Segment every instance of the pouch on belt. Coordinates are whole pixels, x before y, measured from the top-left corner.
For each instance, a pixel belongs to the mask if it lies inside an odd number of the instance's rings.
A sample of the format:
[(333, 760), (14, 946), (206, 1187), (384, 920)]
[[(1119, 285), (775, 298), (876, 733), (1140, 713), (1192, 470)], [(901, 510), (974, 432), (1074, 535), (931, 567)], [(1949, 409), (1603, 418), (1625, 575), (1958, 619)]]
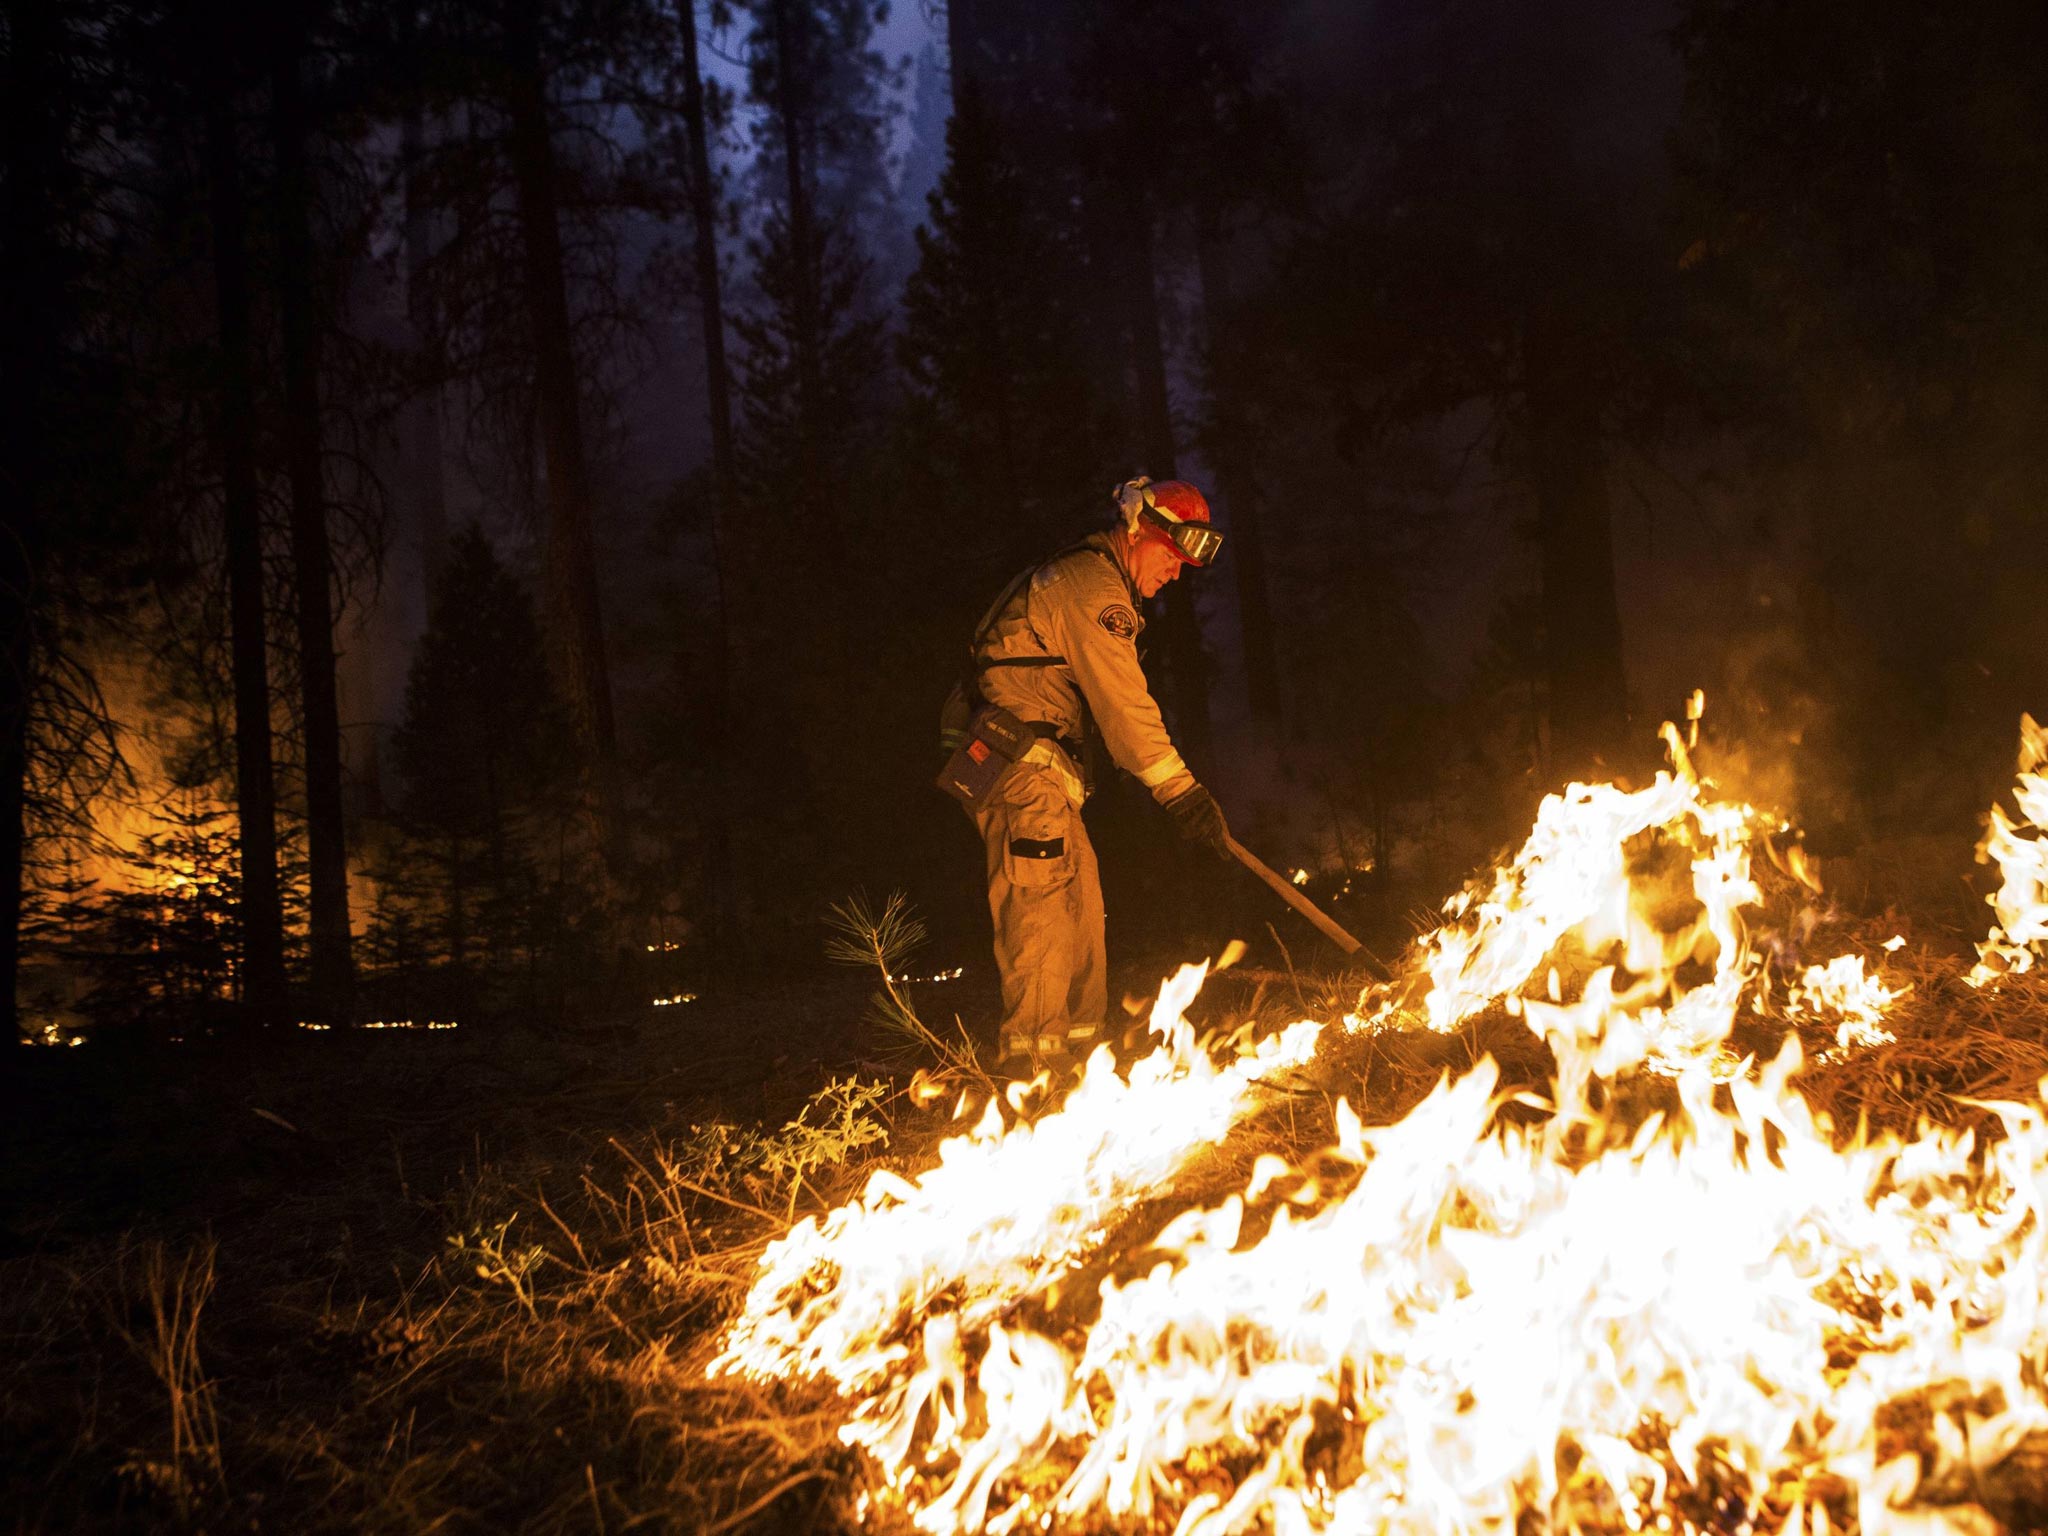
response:
[(970, 813), (983, 807), (1005, 772), (1033, 746), (1038, 737), (1031, 727), (1000, 706), (985, 704), (970, 717), (964, 737), (947, 760), (936, 781), (937, 787), (960, 802)]

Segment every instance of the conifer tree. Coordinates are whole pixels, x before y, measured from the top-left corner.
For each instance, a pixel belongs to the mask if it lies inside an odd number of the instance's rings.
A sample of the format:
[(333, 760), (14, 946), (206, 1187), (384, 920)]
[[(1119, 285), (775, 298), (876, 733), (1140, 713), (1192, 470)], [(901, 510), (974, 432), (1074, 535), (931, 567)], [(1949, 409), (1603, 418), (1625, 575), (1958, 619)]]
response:
[(549, 550), (541, 572), (544, 629), (582, 755), (589, 825), (616, 895), (629, 857), (601, 556), (608, 537), (598, 500), (601, 440), (594, 430), (605, 402), (608, 363), (638, 345), (635, 308), (624, 296), (618, 214), (633, 199), (620, 173), (625, 156), (583, 113), (656, 32), (653, 6), (573, 0), (441, 0), (421, 8), (417, 38), (408, 44), (430, 105), (462, 122), (464, 131), (415, 141), (417, 193), (442, 211), (445, 237), (423, 269), (422, 315), (437, 325), (431, 348), (468, 397), (473, 450), (496, 466), (516, 494), (538, 502)]
[(562, 794), (573, 772), (565, 720), (530, 599), (497, 557), (481, 530), (472, 524), (455, 537), (436, 580), (429, 618), (408, 674), (404, 717), (393, 738), (395, 762), (403, 781), (399, 813), (427, 921), (438, 930), (441, 956), (459, 972), (522, 938), (538, 879), (535, 857), (539, 832), (564, 811)]
[(17, 1035), (16, 994), (23, 952), (19, 920), (32, 904), (40, 864), (87, 831), (91, 797), (121, 778), (124, 766), (81, 634), (94, 620), (132, 605), (134, 584), (148, 568), (137, 559), (136, 521), (129, 508), (135, 462), (131, 375), (108, 356), (111, 250), (121, 237), (94, 154), (112, 127), (117, 95), (86, 17), (33, 0), (0, 4), (0, 374), (8, 401), (0, 415), (0, 903), (0, 1080), (5, 1078)]
[(310, 161), (313, 118), (305, 60), (313, 45), (313, 9), (308, 0), (279, 0), (272, 25), (270, 72), (270, 120), (277, 186), (275, 199), (276, 279), (284, 385), (286, 465), (290, 489), (290, 527), (305, 781), (311, 957), (310, 995), (317, 1018), (348, 1018), (354, 984), (333, 605), (333, 562), (326, 474), (321, 369), (324, 320), (318, 299), (324, 285), (312, 227), (316, 192)]
[[(749, 94), (761, 110), (755, 175), (769, 207), (748, 249), (753, 295), (731, 318), (736, 339), (736, 462), (744, 527), (730, 631), (733, 696), (753, 701), (734, 744), (744, 779), (734, 822), (752, 842), (734, 865), (761, 875), (743, 897), (753, 928), (792, 900), (791, 869), (823, 887), (835, 877), (816, 857), (815, 827), (855, 825), (847, 762), (860, 754), (850, 745), (872, 720), (873, 668), (844, 662), (840, 634), (868, 632), (861, 615), (873, 612), (874, 578), (898, 553), (872, 536), (883, 517), (881, 445), (886, 403), (886, 355), (862, 226), (885, 121), (868, 7), (849, 0), (755, 0), (749, 7)], [(790, 666), (792, 653), (817, 658), (812, 665)]]
[(269, 641), (266, 632), (263, 541), (256, 420), (255, 298), (251, 272), (250, 221), (238, 104), (249, 66), (231, 43), (237, 30), (223, 7), (203, 6), (192, 47), (207, 63), (202, 105), (217, 334), (215, 430), (221, 467), (221, 504), (234, 695), (235, 797), (238, 824), (244, 1000), (252, 1022), (279, 1023), (285, 1008), (284, 929), (277, 873), (277, 811)]
[[(1480, 403), (1490, 414), (1489, 442), (1529, 510), (1544, 636), (1550, 778), (1612, 772), (1637, 739), (1627, 727), (1626, 673), (1615, 565), (1611, 460), (1618, 423), (1655, 394), (1670, 269), (1656, 258), (1658, 177), (1654, 159), (1591, 124), (1641, 83), (1618, 79), (1614, 39), (1592, 12), (1542, 20), (1497, 0), (1461, 0), (1403, 16), (1342, 62), (1359, 84), (1353, 130), (1375, 147), (1289, 253), (1275, 284), (1274, 322), (1295, 340), (1294, 367), (1326, 381), (1348, 449)], [(1559, 80), (1585, 82), (1578, 96), (1560, 96)]]
[[(912, 459), (936, 496), (959, 514), (998, 485), (1007, 516), (980, 529), (1001, 541), (992, 552), (997, 565), (1015, 564), (1055, 530), (1071, 529), (1105, 458), (1103, 415), (1075, 307), (1061, 278), (1075, 260), (1060, 230), (1042, 220), (1021, 166), (1004, 155), (993, 115), (978, 92), (960, 97), (947, 128), (947, 164), (916, 237), (920, 260), (905, 287), (898, 352), (911, 392), (910, 427), (919, 450)], [(956, 525), (973, 528), (973, 518), (961, 516)]]

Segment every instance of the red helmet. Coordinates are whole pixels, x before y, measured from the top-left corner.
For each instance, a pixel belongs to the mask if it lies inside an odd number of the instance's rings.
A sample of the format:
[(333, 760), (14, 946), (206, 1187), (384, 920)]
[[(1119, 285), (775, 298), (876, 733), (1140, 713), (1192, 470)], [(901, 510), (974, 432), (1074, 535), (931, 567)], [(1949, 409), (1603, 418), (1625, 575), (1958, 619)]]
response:
[(1155, 483), (1141, 476), (1119, 488), (1118, 499), (1131, 532), (1143, 531), (1170, 545), (1183, 562), (1205, 567), (1216, 560), (1224, 535), (1210, 526), (1210, 509), (1201, 491), (1190, 483), (1177, 480)]

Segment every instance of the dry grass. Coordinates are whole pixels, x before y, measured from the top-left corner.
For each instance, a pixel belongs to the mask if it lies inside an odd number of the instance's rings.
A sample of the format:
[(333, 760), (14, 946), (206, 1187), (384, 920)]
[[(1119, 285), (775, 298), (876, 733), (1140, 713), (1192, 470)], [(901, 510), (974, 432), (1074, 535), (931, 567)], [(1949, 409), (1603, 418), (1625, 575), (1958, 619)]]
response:
[(145, 1452), (123, 1465), (122, 1472), (166, 1498), (180, 1516), (189, 1518), (204, 1501), (219, 1494), (222, 1468), (214, 1383), (208, 1378), (199, 1349), (200, 1316), (215, 1287), (215, 1248), (207, 1241), (173, 1255), (162, 1242), (152, 1240), (117, 1252), (110, 1301), (110, 1328), (146, 1367), (161, 1391), (166, 1414), (155, 1456)]
[[(829, 1501), (846, 1474), (826, 1417), (701, 1377), (716, 1326), (741, 1296), (765, 1243), (797, 1216), (842, 1197), (908, 1106), (870, 1075), (807, 1106), (802, 1090), (833, 1073), (767, 1058), (710, 1077), (700, 1042), (677, 1041), (677, 1065), (613, 1059), (632, 1042), (582, 1048), (480, 1040), (400, 1043), (419, 1060), (319, 1082), (305, 1056), (226, 1083), (224, 1063), (194, 1064), (190, 1077), (124, 1088), (179, 1101), (174, 1125), (134, 1124), (134, 1142), (6, 1138), (10, 1226), (0, 1238), (0, 1527), (7, 1530), (594, 1531), (783, 1528), (795, 1514), (830, 1529)], [(106, 1213), (125, 1209), (133, 1224), (106, 1231)], [(142, 1142), (164, 1130), (158, 1167)], [(826, 1006), (851, 1015), (859, 1002), (834, 995)], [(759, 1113), (713, 1116), (754, 1099)]]
[[(403, 1104), (365, 1085), (349, 1091), (350, 1140), (312, 1147), (315, 1134), (256, 1122), (214, 1175), (233, 1196), (208, 1207), (208, 1228), (47, 1233), (0, 1263), (0, 1500), (18, 1531), (251, 1529), (398, 1532), (827, 1531), (846, 1527), (861, 1471), (834, 1438), (838, 1419), (824, 1398), (705, 1379), (703, 1368), (768, 1242), (796, 1218), (845, 1198), (877, 1163), (912, 1170), (951, 1129), (949, 1093), (910, 1095), (910, 1074), (849, 1096), (842, 1076), (811, 1062), (769, 1071), (757, 1112), (718, 1119), (708, 1098), (672, 1103), (673, 1080), (643, 1066), (626, 1075), (496, 1060), (462, 1064), (441, 1093)], [(1952, 961), (1916, 965), (1894, 1044), (1812, 1066), (1801, 1086), (1840, 1128), (1908, 1129), (1924, 1116), (1992, 1125), (1975, 1100), (2030, 1097), (2048, 1067), (2048, 982), (2026, 977), (1984, 994), (1959, 986)], [(1441, 1079), (1492, 1055), (1506, 1091), (1547, 1081), (1549, 1053), (1519, 1022), (1497, 1013), (1453, 1034), (1332, 1035), (1317, 1063), (1277, 1087), (1251, 1132), (1206, 1155), (1131, 1217), (1101, 1263), (1105, 1273), (1184, 1202), (1240, 1185), (1260, 1149), (1310, 1156), (1328, 1142), (1340, 1094), (1372, 1122), (1399, 1119)], [(1215, 982), (1195, 1012), (1219, 1032), (1338, 1015), (1356, 999), (1357, 977), (1284, 971)], [(479, 1104), (527, 1127), (516, 1156), (470, 1148), (442, 1178), (428, 1172), (429, 1148), (468, 1138)], [(316, 1106), (262, 1106), (286, 1127), (314, 1122)], [(747, 1097), (728, 1082), (699, 1085), (727, 1104)], [(244, 1086), (228, 1097), (245, 1109), (266, 1089)]]

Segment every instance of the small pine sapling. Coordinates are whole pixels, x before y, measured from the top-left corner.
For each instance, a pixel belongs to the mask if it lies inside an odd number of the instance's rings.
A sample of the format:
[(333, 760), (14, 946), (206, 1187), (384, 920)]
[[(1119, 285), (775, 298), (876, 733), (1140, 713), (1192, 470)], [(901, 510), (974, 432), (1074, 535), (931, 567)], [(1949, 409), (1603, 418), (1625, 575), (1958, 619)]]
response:
[(924, 1022), (903, 989), (902, 977), (912, 955), (926, 942), (927, 930), (902, 891), (895, 891), (878, 910), (863, 891), (831, 906), (825, 920), (835, 935), (827, 940), (824, 953), (832, 962), (858, 967), (874, 967), (882, 984), (871, 1000), (868, 1017), (900, 1057), (928, 1053), (937, 1063), (937, 1078), (967, 1081), (992, 1096), (995, 1086), (979, 1062), (974, 1044), (957, 1015), (953, 1023), (957, 1040), (948, 1040)]

